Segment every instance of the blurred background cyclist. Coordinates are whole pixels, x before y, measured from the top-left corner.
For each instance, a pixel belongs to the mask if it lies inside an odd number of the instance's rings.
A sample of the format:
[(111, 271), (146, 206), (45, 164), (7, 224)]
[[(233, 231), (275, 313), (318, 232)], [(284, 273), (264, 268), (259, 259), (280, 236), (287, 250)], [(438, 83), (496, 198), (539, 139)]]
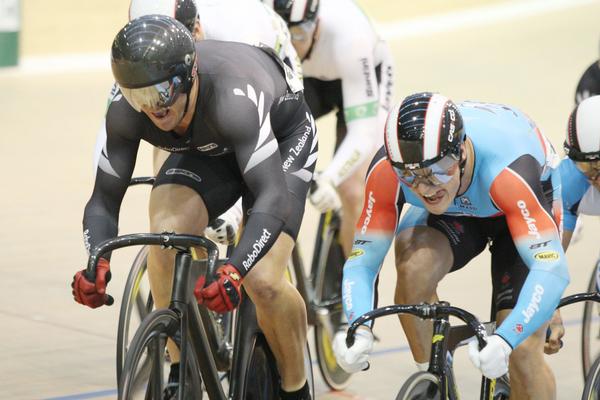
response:
[(347, 257), (350, 253), (354, 231), (354, 226), (360, 214), (364, 192), (364, 178), (370, 159), (383, 142), (383, 128), (393, 92), (393, 69), (388, 45), (379, 37), (368, 17), (353, 0), (263, 0), (269, 5), (287, 22), (293, 43), (301, 60), (304, 77), (304, 95), (314, 117), (318, 118), (335, 110), (337, 119), (335, 152), (331, 161), (325, 170), (315, 176), (316, 187), (310, 196), (311, 203), (321, 212), (342, 206), (341, 243)]

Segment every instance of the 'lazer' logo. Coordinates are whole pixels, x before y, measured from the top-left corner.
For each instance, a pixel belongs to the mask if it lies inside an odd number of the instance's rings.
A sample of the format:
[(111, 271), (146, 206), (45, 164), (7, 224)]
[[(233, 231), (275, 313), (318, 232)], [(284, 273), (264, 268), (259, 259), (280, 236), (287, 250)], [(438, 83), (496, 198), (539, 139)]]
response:
[(255, 242), (252, 246), (253, 250), (242, 263), (243, 267), (247, 270), (251, 267), (253, 263), (261, 252), (265, 246), (268, 240), (271, 236), (271, 233), (267, 229), (263, 229), (261, 237), (257, 240)]
[(530, 212), (527, 207), (527, 205), (524, 200), (519, 200), (517, 203), (524, 220), (527, 225), (528, 229), (528, 234), (535, 237), (536, 239), (540, 239), (541, 236), (536, 225), (536, 219), (531, 216)]
[(354, 281), (348, 280), (344, 280), (343, 285), (343, 298), (346, 308), (347, 311), (352, 310), (353, 305), (352, 300), (352, 287), (355, 283)]
[(539, 305), (541, 301), (544, 292), (544, 288), (540, 285), (536, 284), (534, 288), (534, 292), (532, 295), (531, 300), (529, 304), (526, 309), (521, 312), (525, 318), (523, 323), (529, 323), (534, 314), (539, 310)]
[(372, 214), (375, 201), (376, 202), (372, 191), (370, 191), (369, 194), (368, 203), (366, 213), (366, 215), (361, 231), (362, 234), (365, 234), (368, 226), (372, 217)]

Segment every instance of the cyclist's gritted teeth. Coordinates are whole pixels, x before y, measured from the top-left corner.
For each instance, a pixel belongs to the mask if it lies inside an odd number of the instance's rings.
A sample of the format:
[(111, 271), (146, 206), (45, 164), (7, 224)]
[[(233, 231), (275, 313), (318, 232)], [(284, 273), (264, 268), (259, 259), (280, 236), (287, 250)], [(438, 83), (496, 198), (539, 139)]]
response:
[(156, 118), (161, 119), (167, 116), (169, 112), (169, 108), (162, 108), (156, 111), (152, 111), (152, 115)]
[(446, 191), (443, 189), (441, 189), (430, 195), (421, 194), (426, 203), (432, 205), (438, 204), (444, 197)]

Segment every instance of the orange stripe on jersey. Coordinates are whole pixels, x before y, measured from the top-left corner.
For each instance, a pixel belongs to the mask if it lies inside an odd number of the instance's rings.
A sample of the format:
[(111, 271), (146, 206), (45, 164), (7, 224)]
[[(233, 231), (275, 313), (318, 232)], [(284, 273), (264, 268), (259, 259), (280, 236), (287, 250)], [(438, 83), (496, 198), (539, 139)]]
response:
[(356, 226), (358, 232), (365, 234), (369, 231), (377, 231), (394, 232), (398, 219), (398, 214), (397, 203), (400, 186), (398, 178), (387, 158), (382, 158), (373, 167), (369, 172), (366, 179), (365, 195), (363, 209)]
[(490, 188), (490, 194), (493, 201), (504, 213), (513, 239), (518, 240), (528, 238), (534, 240), (540, 239), (541, 233), (551, 231), (556, 231), (556, 226), (554, 221), (541, 204), (528, 183), (519, 175), (514, 171), (507, 167), (496, 177)]

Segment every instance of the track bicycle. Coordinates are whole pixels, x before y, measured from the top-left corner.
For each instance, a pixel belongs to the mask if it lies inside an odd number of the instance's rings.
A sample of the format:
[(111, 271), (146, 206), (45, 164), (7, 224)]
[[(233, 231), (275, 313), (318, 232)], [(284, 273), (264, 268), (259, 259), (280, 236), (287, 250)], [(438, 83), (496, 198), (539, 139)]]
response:
[[(126, 354), (134, 333), (142, 321), (154, 308), (154, 302), (150, 290), (148, 279), (146, 275), (149, 246), (143, 246), (137, 254), (129, 271), (123, 293), (119, 316), (116, 347), (116, 367), (117, 383), (120, 380)], [(216, 365), (219, 371), (224, 372), (230, 370), (233, 353), (232, 349), (233, 337), (232, 313), (220, 314), (199, 306), (199, 312), (205, 327)], [(130, 180), (130, 186), (143, 185), (154, 185), (155, 177), (137, 177)]]
[[(326, 384), (333, 390), (341, 390), (346, 387), (351, 375), (344, 371), (337, 363), (332, 347), (332, 341), (337, 331), (346, 325), (342, 304), (341, 291), (342, 272), (345, 259), (338, 237), (340, 225), (340, 214), (336, 209), (320, 215), (310, 271), (308, 277), (298, 242), (294, 248), (288, 267), (288, 275), (297, 288), (306, 305), (308, 324), (314, 326), (314, 337), (317, 363)], [(117, 380), (119, 381), (125, 357), (133, 331), (144, 317), (153, 310), (153, 302), (146, 276), (148, 248), (143, 246), (134, 260), (128, 276), (123, 295), (119, 319), (117, 342)], [(232, 314), (223, 315), (207, 311), (202, 315), (206, 325), (214, 327), (215, 334), (211, 344), (219, 370), (225, 370), (231, 362), (232, 352), (231, 340), (232, 334)], [(154, 177), (133, 178), (130, 185), (153, 184)]]
[[(228, 396), (226, 396), (204, 324), (200, 314), (200, 309), (193, 294), (194, 272), (204, 274), (210, 283), (218, 266), (218, 249), (212, 241), (200, 236), (164, 233), (160, 234), (129, 234), (105, 241), (91, 251), (86, 272), (89, 279), (94, 280), (97, 260), (105, 253), (124, 247), (136, 245), (158, 245), (177, 250), (170, 308), (153, 311), (146, 316), (137, 330), (127, 352), (119, 386), (119, 399), (161, 399), (167, 383), (168, 353), (166, 349), (167, 340), (171, 339), (179, 346), (180, 360), (178, 399), (201, 399), (205, 390), (210, 399), (263, 400), (278, 398), (279, 378), (274, 357), (256, 321), (255, 308), (248, 296), (244, 296), (236, 315), (232, 365), (229, 374)], [(190, 250), (192, 246), (206, 248), (207, 256), (205, 262), (193, 262)], [(305, 365), (308, 382), (313, 396), (312, 367), (309, 358)]]
[[(475, 336), (481, 350), (485, 345), (485, 337), (493, 332), (495, 328), (495, 322), (488, 322), (482, 323), (471, 313), (463, 309), (451, 306), (446, 301), (432, 304), (423, 303), (416, 305), (393, 305), (379, 308), (366, 313), (353, 322), (347, 332), (346, 343), (349, 348), (354, 342), (354, 334), (357, 328), (367, 322), (387, 315), (398, 314), (410, 314), (420, 318), (433, 321), (433, 330), (429, 370), (413, 373), (402, 386), (395, 400), (438, 400), (443, 399), (456, 400), (460, 398), (455, 382), (452, 366), (453, 354), (457, 348), (466, 344)], [(490, 399), (499, 400), (508, 399), (510, 395), (510, 384), (506, 375), (497, 379), (490, 379), (482, 376), (480, 391), (480, 399)], [(600, 399), (600, 361), (598, 361), (591, 370), (587, 380), (582, 399)], [(580, 302), (600, 302), (600, 296), (599, 292), (574, 294), (561, 299), (557, 308)], [(450, 315), (463, 321), (466, 325), (451, 326), (449, 320)]]
[[(581, 343), (582, 367), (584, 379), (588, 376), (592, 364), (600, 358), (600, 304), (593, 302), (586, 302), (584, 308), (582, 320)], [(590, 277), (587, 291), (590, 293), (600, 291), (600, 256), (595, 264)]]

